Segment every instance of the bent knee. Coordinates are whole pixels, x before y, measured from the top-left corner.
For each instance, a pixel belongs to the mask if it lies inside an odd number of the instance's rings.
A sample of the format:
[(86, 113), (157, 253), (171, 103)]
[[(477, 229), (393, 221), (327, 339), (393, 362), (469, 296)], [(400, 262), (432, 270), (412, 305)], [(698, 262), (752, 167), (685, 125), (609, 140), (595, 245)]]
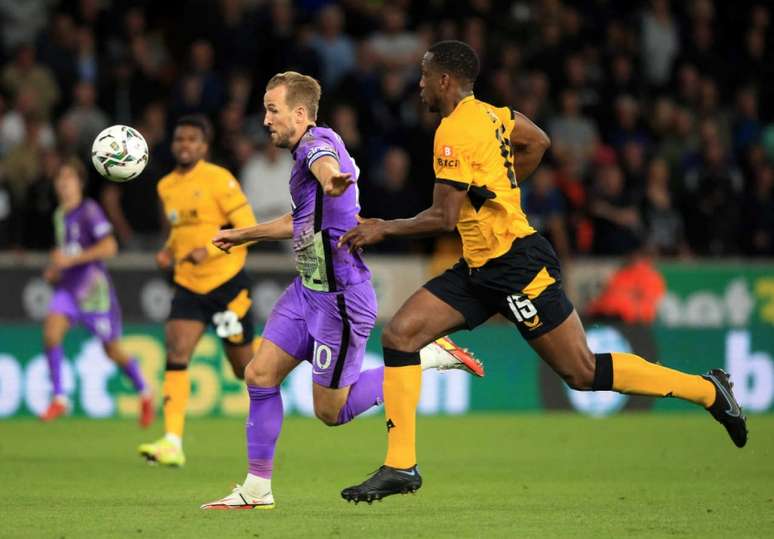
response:
[(405, 319), (392, 319), (385, 328), (382, 335), (382, 343), (384, 347), (404, 351), (411, 351), (418, 350), (420, 346), (415, 341), (417, 331), (414, 323)]
[(243, 379), (247, 385), (262, 387), (277, 387), (282, 381), (274, 370), (268, 368), (264, 362), (258, 362), (254, 360), (249, 362), (247, 366), (243, 368), (238, 365), (232, 365), (235, 376), (240, 379)]
[(318, 419), (328, 426), (339, 426), (339, 416), (340, 410), (336, 410), (332, 408), (315, 407), (315, 414)]

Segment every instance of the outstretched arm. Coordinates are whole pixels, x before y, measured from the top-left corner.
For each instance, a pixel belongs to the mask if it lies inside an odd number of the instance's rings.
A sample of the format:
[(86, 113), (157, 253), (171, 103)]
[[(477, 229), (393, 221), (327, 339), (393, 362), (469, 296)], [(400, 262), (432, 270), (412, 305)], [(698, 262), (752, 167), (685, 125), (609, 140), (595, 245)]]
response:
[(252, 243), (262, 241), (280, 240), (292, 238), (293, 228), (292, 216), (289, 212), (281, 217), (265, 223), (260, 223), (248, 227), (222, 230), (215, 237), (211, 242), (222, 251), (227, 252), (233, 247), (247, 243)]
[(432, 206), (412, 218), (385, 221), (380, 219), (370, 219), (362, 220), (358, 226), (349, 231), (339, 239), (338, 247), (348, 243), (350, 251), (377, 243), (389, 237), (419, 237), (436, 235), (448, 231), (454, 230), (458, 221), (460, 210), (467, 193), (465, 189), (453, 184), (437, 182), (434, 189)]
[(317, 159), (311, 164), (310, 169), (312, 173), (321, 185), (325, 194), (331, 196), (339, 196), (344, 193), (351, 184), (355, 181), (350, 173), (344, 173), (340, 171), (339, 164), (337, 160), (332, 157), (326, 156)]
[(510, 136), (511, 143), (514, 155), (514, 169), (518, 183), (525, 180), (537, 167), (547, 149), (551, 146), (551, 142), (547, 134), (527, 117), (514, 110), (516, 122)]

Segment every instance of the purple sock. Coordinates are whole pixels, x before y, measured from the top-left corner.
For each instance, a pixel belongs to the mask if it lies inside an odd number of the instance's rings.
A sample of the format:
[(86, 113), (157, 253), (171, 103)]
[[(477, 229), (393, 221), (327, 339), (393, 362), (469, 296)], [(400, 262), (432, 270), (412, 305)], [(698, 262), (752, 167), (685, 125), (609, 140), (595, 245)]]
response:
[(248, 473), (270, 480), (272, 474), (273, 460), (276, 444), (281, 430), (283, 418), (283, 406), (279, 387), (266, 388), (248, 385), (248, 391), (250, 399), (250, 407), (246, 425), (247, 452), (248, 458)]
[(61, 346), (55, 346), (45, 350), (51, 379), (53, 395), (58, 396), (64, 395), (64, 391), (62, 385), (62, 365), (64, 356), (63, 351)]
[(362, 371), (357, 381), (350, 387), (350, 391), (346, 402), (339, 413), (337, 425), (339, 425), (347, 423), (370, 408), (383, 402), (383, 389), (384, 367), (379, 367), (373, 369)]
[(122, 368), (124, 373), (131, 381), (135, 390), (139, 393), (145, 392), (146, 387), (146, 383), (140, 369), (138, 360), (135, 358), (131, 358)]

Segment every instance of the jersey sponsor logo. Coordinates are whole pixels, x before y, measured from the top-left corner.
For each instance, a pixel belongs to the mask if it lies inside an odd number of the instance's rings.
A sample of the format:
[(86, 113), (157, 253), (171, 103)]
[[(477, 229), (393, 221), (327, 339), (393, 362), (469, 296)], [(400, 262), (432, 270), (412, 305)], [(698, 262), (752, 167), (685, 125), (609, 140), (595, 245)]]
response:
[(443, 155), (446, 157), (450, 157), (454, 154), (453, 153), (452, 147), (451, 147), (447, 145), (443, 146)]
[(459, 160), (455, 159), (447, 159), (442, 157), (438, 157), (437, 162), (438, 166), (442, 168), (455, 168), (459, 167)]

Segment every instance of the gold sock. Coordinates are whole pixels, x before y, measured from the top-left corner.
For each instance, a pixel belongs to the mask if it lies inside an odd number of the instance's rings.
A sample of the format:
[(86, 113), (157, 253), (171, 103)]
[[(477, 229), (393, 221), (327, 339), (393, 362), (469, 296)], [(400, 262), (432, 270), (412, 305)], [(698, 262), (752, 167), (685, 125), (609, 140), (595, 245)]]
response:
[(185, 417), (190, 391), (190, 384), (188, 370), (185, 369), (181, 370), (169, 370), (165, 371), (163, 387), (163, 406), (165, 433), (174, 434), (182, 438), (184, 429)]
[(385, 411), (388, 433), (388, 447), (385, 465), (397, 468), (408, 468), (416, 465), (416, 409), (419, 403), (422, 374), (421, 366), (412, 364), (404, 366), (385, 367), (383, 384)]
[(713, 404), (716, 396), (716, 388), (712, 383), (698, 375), (691, 375), (650, 362), (636, 355), (627, 353), (612, 352), (612, 389), (622, 393), (651, 396), (680, 398), (703, 406), (707, 408)]

